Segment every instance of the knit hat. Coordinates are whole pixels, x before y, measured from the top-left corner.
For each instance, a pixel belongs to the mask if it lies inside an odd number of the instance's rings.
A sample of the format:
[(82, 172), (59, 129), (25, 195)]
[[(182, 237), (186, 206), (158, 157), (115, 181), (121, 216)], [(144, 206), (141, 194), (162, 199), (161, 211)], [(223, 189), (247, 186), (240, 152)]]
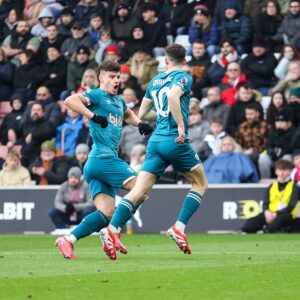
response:
[(80, 168), (75, 166), (75, 167), (70, 168), (68, 172), (68, 177), (72, 177), (73, 176), (79, 179), (81, 179), (82, 173), (81, 169)]
[(129, 66), (126, 64), (122, 64), (121, 67), (120, 72), (123, 73), (127, 73), (127, 74), (131, 75), (131, 72)]
[(207, 18), (209, 15), (208, 7), (206, 5), (202, 4), (198, 4), (196, 5), (195, 5), (193, 10), (194, 14), (202, 14), (206, 16)]
[(294, 96), (298, 98), (300, 98), (300, 87), (294, 87), (296, 88), (291, 88), (290, 91), (290, 96)]
[(74, 22), (74, 23), (72, 27), (73, 29), (77, 28), (75, 29), (84, 29), (83, 24), (82, 26), (81, 22), (78, 21)]
[(130, 8), (129, 4), (125, 2), (118, 4), (116, 10), (117, 11), (121, 9), (125, 9), (129, 10)]
[(82, 153), (87, 153), (88, 155), (90, 148), (89, 150), (89, 146), (83, 143), (79, 144), (78, 144), (75, 149), (75, 154)]
[(76, 51), (77, 54), (83, 54), (90, 55), (90, 49), (88, 47), (81, 45), (83, 46), (79, 46)]
[(225, 10), (228, 9), (233, 9), (237, 11), (239, 11), (240, 8), (239, 3), (234, 0), (228, 0), (227, 2), (226, 0), (225, 6)]
[(48, 150), (52, 150), (50, 151), (56, 152), (56, 149), (55, 142), (51, 140), (46, 140), (48, 141), (44, 141), (41, 145), (41, 151), (46, 150), (46, 149)]
[(288, 112), (284, 110), (282, 112), (278, 113), (275, 117), (275, 121), (287, 121), (285, 122), (291, 121), (291, 118)]
[(252, 47), (257, 47), (268, 48), (268, 46), (266, 40), (262, 37), (257, 37), (253, 39), (253, 43)]
[(109, 52), (113, 52), (116, 56), (119, 56), (119, 50), (117, 46), (115, 45), (109, 45), (106, 49), (105, 51), (107, 55)]

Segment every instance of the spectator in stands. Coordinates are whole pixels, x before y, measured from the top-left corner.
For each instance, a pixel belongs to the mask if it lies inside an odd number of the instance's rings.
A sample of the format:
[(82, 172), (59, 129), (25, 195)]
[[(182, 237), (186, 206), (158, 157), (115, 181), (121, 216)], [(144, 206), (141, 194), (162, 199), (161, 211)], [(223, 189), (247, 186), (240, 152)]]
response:
[(90, 35), (92, 39), (93, 44), (96, 44), (99, 40), (99, 38), (103, 29), (104, 29), (104, 25), (103, 20), (100, 14), (96, 13), (94, 14), (92, 14), (90, 20), (90, 24), (88, 28), (87, 27), (87, 31)]
[(67, 178), (68, 167), (68, 163), (64, 156), (63, 156), (56, 150), (54, 141), (50, 140), (46, 140), (40, 145), (41, 150), (40, 155), (36, 157), (34, 161), (30, 165), (28, 168), (31, 173), (33, 180), (35, 180), (37, 185), (49, 185), (60, 184), (64, 182)]
[(251, 48), (252, 28), (251, 22), (249, 18), (242, 14), (241, 13), (238, 2), (235, 0), (228, 0), (225, 4), (225, 20), (221, 24), (221, 38), (228, 38), (232, 39), (235, 44), (236, 49), (239, 55), (249, 52)]
[(281, 159), (286, 159), (292, 162), (292, 154), (295, 149), (294, 147), (295, 143), (295, 129), (291, 122), (291, 118), (285, 110), (275, 116), (275, 127), (270, 132), (268, 139), (267, 153), (262, 153), (259, 158), (259, 167), (261, 175), (261, 178), (271, 178), (271, 168), (276, 160)]
[(2, 43), (5, 38), (13, 33), (16, 29), (18, 23), (22, 18), (22, 12), (15, 9), (15, 8), (11, 8), (6, 18), (1, 22), (0, 20), (0, 42)]
[(298, 61), (291, 61), (288, 66), (288, 70), (286, 75), (283, 80), (281, 80), (273, 87), (272, 92), (273, 93), (280, 91), (284, 93), (286, 98), (288, 99), (289, 97), (290, 89), (300, 87), (300, 62)]
[(218, 25), (217, 21), (213, 20), (208, 10), (207, 5), (199, 4), (194, 7), (194, 15), (191, 21), (188, 32), (189, 32), (189, 40), (192, 44), (195, 40), (199, 39), (203, 40), (206, 46), (209, 56), (212, 57), (216, 52), (217, 54), (219, 39)]
[(105, 16), (106, 12), (104, 4), (99, 2), (98, 0), (82, 0), (76, 5), (75, 12), (75, 16), (76, 20), (80, 20), (83, 26), (86, 28), (89, 26), (91, 15), (95, 14), (96, 13), (100, 15), (103, 19)]
[(246, 107), (252, 103), (256, 105), (258, 108), (260, 112), (260, 120), (263, 120), (263, 109), (260, 103), (258, 101), (257, 103), (258, 96), (253, 90), (251, 85), (244, 83), (246, 84), (241, 85), (238, 90), (238, 96), (237, 100), (238, 100), (232, 107), (229, 112), (229, 113), (226, 126), (226, 132), (233, 137), (235, 137), (236, 133), (237, 127), (245, 121), (246, 119), (245, 115)]
[(67, 114), (64, 121), (60, 126), (56, 128), (56, 149), (60, 150), (63, 154), (70, 156), (70, 155), (74, 155), (75, 151), (76, 144), (79, 132), (83, 125), (82, 116), (76, 112), (75, 112), (69, 108), (67, 108)]
[(59, 188), (56, 195), (54, 204), (55, 208), (48, 209), (48, 214), (56, 229), (63, 229), (72, 224), (76, 224), (80, 223), (83, 218), (94, 211), (95, 209), (93, 205), (93, 202), (90, 196), (89, 188), (86, 182), (81, 179), (82, 171), (77, 167), (72, 167), (68, 173), (68, 177), (67, 181), (63, 182)]
[(45, 57), (47, 60), (47, 52), (48, 48), (53, 47), (57, 48), (60, 51), (64, 38), (63, 36), (59, 34), (57, 27), (55, 24), (51, 24), (46, 27), (47, 36), (42, 39), (40, 50), (41, 50), (43, 57)]
[[(229, 2), (232, 0), (217, 0), (216, 3), (214, 13), (214, 17), (218, 22), (218, 24), (220, 24), (221, 27), (226, 18), (224, 13), (225, 11), (227, 2)], [(238, 11), (243, 12), (244, 10), (244, 0), (237, 0), (238, 7)], [(208, 0), (207, 2), (213, 2), (209, 0)], [(207, 3), (206, 5), (208, 5)]]
[(131, 88), (125, 88), (122, 93), (122, 96), (128, 108), (132, 109), (137, 115), (140, 103), (141, 102), (137, 97), (135, 90)]
[(45, 5), (42, 0), (25, 0), (25, 6), (23, 12), (24, 12), (24, 16), (28, 21), (28, 22), (31, 27), (38, 23), (38, 16), (41, 11), (45, 6)]
[(39, 75), (40, 77), (40, 81), (42, 85), (48, 88), (54, 100), (58, 102), (61, 92), (66, 89), (66, 85), (67, 67), (68, 63), (66, 59), (62, 56), (58, 48), (54, 47), (55, 46), (50, 46), (47, 50), (47, 60), (44, 61), (41, 71)]
[(111, 44), (113, 45), (109, 45), (105, 50), (104, 55), (104, 60), (107, 61), (118, 62), (120, 57), (120, 52), (118, 47), (115, 44)]
[(90, 91), (90, 90), (95, 88), (99, 86), (99, 84), (96, 71), (93, 69), (86, 69), (83, 75), (80, 87), (76, 90), (77, 93), (82, 92)]
[(22, 12), (24, 8), (24, 4), (23, 1), (18, 1), (4, 0), (1, 2), (0, 9), (0, 22), (2, 22), (9, 14), (12, 9), (15, 9), (15, 11)]
[(3, 166), (3, 168), (0, 172), (0, 186), (4, 187), (5, 186), (24, 186), (31, 185), (31, 179), (29, 171), (24, 167), (21, 165), (19, 153), (18, 152), (14, 150), (10, 150), (7, 155), (7, 157)]
[[(264, 4), (265, 0), (244, 0), (244, 8), (243, 10), (245, 15), (249, 17), (251, 20), (251, 21), (255, 22), (255, 21), (259, 16), (262, 10), (265, 11), (265, 6)], [(281, 7), (278, 4), (279, 8)]]
[(106, 27), (104, 27), (101, 32), (100, 34), (100, 38), (96, 45), (94, 45), (95, 59), (99, 66), (103, 61), (105, 56), (105, 50), (106, 50), (108, 46), (116, 44), (112, 39), (111, 36), (111, 32), (110, 28)]
[(280, 56), (278, 60), (278, 63), (275, 69), (274, 68), (274, 73), (277, 79), (282, 80), (284, 79), (288, 71), (288, 66), (291, 61), (299, 60), (299, 54), (295, 46), (286, 44), (283, 48), (282, 48)]
[(89, 121), (84, 115), (83, 117), (83, 125), (78, 134), (77, 143), (77, 145), (82, 143), (86, 144), (90, 147), (92, 146), (92, 142), (93, 143), (89, 133)]
[(279, 26), (278, 33), (272, 38), (277, 42), (282, 42), (285, 44), (289, 44), (296, 45), (300, 37), (300, 4), (299, 0), (291, 0), (289, 6), (289, 11), (284, 17), (280, 27)]
[(247, 57), (242, 60), (241, 65), (242, 71), (246, 74), (247, 80), (251, 82), (252, 86), (260, 92), (263, 96), (267, 96), (269, 88), (274, 85), (275, 81), (274, 74), (274, 70), (277, 64), (277, 61), (275, 57), (271, 52), (267, 50), (267, 42), (263, 39), (258, 37), (253, 41), (252, 52)]
[(54, 17), (49, 7), (44, 7), (39, 14), (38, 19), (38, 23), (33, 26), (31, 30), (31, 33), (35, 36), (39, 38), (42, 38), (47, 37), (47, 27), (54, 22)]
[(123, 93), (124, 89), (126, 88), (130, 88), (134, 90), (138, 99), (141, 100), (144, 95), (144, 93), (141, 88), (136, 77), (131, 75), (131, 72), (129, 67), (127, 64), (123, 64), (121, 65), (120, 74), (120, 81), (118, 93)]
[(89, 49), (85, 46), (79, 46), (76, 52), (73, 56), (71, 61), (69, 62), (67, 70), (67, 87), (68, 91), (67, 93), (63, 92), (61, 96), (61, 99), (65, 99), (70, 93), (73, 94), (80, 87), (83, 75), (86, 69), (96, 69), (97, 65), (93, 58), (93, 57)]
[[(271, 52), (279, 52), (282, 46), (282, 42), (276, 42), (273, 38), (277, 33), (279, 27), (282, 21), (282, 17), (280, 8), (279, 3), (275, 0), (265, 0), (261, 10), (257, 17), (253, 18), (254, 24), (254, 38), (258, 38), (262, 39), (267, 43), (268, 47)], [(253, 9), (253, 1), (248, 0), (249, 10), (250, 14)]]
[(148, 49), (150, 48), (153, 49), (153, 55), (156, 57), (164, 54), (164, 48), (167, 44), (166, 35), (166, 30), (164, 22), (157, 16), (157, 8), (155, 4), (148, 2), (143, 5), (142, 11), (142, 15), (141, 26), (143, 30), (146, 43), (145, 48)]
[(1, 125), (0, 130), (0, 141), (2, 145), (6, 145), (9, 147), (7, 148), (12, 148), (17, 142), (18, 144), (18, 140), (20, 137), (20, 130), (21, 122), (20, 122), (23, 114), (24, 108), (22, 101), (18, 95), (16, 94), (17, 95), (13, 95), (13, 97), (11, 101), (10, 102), (12, 109), (12, 111), (5, 116)]
[(226, 69), (226, 73), (222, 80), (221, 89), (221, 97), (222, 101), (228, 105), (230, 107), (231, 107), (236, 103), (237, 99), (237, 94), (239, 86), (247, 81), (247, 78), (245, 74), (241, 72), (240, 64), (236, 62), (232, 62), (227, 64)]
[[(33, 103), (39, 103), (43, 106), (44, 114), (45, 119), (51, 123), (55, 127), (57, 127), (62, 121), (61, 110), (59, 106), (53, 99), (48, 88), (45, 86), (40, 86), (37, 90), (35, 97), (35, 102)], [(25, 111), (21, 121), (21, 125), (23, 125), (28, 122), (30, 121), (31, 115), (32, 103), (29, 103)]]
[(138, 21), (135, 15), (131, 14), (131, 10), (129, 4), (126, 2), (121, 2), (118, 6), (117, 5), (115, 17), (114, 15), (111, 26), (114, 39), (118, 42), (118, 44), (121, 48), (124, 47), (126, 41), (130, 40), (132, 30), (135, 25), (137, 25)]
[(226, 136), (221, 140), (220, 153), (217, 155), (213, 155), (208, 158), (203, 164), (205, 169), (207, 179), (209, 183), (254, 183), (258, 182), (259, 178), (255, 166), (250, 158), (241, 152), (235, 152), (236, 145), (234, 140), (231, 136)]
[(88, 145), (84, 143), (80, 143), (82, 144), (78, 144), (75, 149), (75, 156), (71, 159), (70, 164), (71, 167), (75, 167), (74, 166), (78, 167), (83, 171), (84, 166), (88, 158), (88, 155), (90, 151), (90, 149)]
[(300, 87), (298, 87), (290, 89), (289, 104), (292, 110), (293, 114), (293, 122), (295, 126), (299, 128), (300, 126)]
[(154, 76), (157, 72), (158, 61), (145, 52), (143, 49), (137, 49), (130, 60), (126, 63), (130, 68), (130, 73), (137, 78), (138, 82), (140, 85), (143, 91), (145, 91), (150, 81)]
[(60, 22), (60, 24), (58, 26), (58, 31), (59, 33), (63, 38), (64, 39), (70, 38), (72, 36), (71, 31), (72, 26), (73, 28), (74, 18), (74, 13), (72, 9), (68, 7), (66, 7), (61, 11), (61, 15), (59, 20)]
[(203, 120), (207, 121), (210, 123), (211, 122), (213, 118), (219, 118), (222, 120), (223, 126), (227, 123), (228, 116), (229, 112), (230, 109), (228, 105), (221, 101), (221, 92), (219, 87), (213, 87), (209, 88), (207, 93), (208, 105), (206, 105), (203, 109)]
[(42, 104), (38, 102), (34, 102), (31, 107), (30, 115), (30, 119), (25, 123), (21, 125), (22, 143), (21, 155), (22, 157), (22, 165), (28, 167), (33, 160), (39, 155), (40, 151), (40, 147), (42, 143), (46, 140), (54, 137), (56, 130), (55, 126), (47, 119), (45, 119), (45, 114), (44, 109)]
[(221, 84), (222, 79), (224, 76), (226, 71), (226, 67), (228, 63), (233, 62), (238, 60), (238, 56), (236, 51), (235, 51), (233, 42), (229, 39), (225, 39), (220, 42), (220, 53), (216, 55), (215, 56), (215, 61), (205, 72), (199, 84), (199, 88), (214, 86)]
[(66, 39), (63, 43), (61, 48), (61, 52), (67, 59), (71, 59), (71, 58), (78, 48), (82, 46), (87, 48), (90, 49), (92, 48), (92, 41), (91, 36), (87, 33), (85, 31), (83, 26), (80, 22), (76, 21), (73, 25), (71, 30), (72, 36), (72, 37)]
[[(7, 57), (11, 59), (16, 58), (22, 51), (26, 50), (30, 50), (34, 53), (37, 53), (39, 49), (40, 45), (38, 38), (33, 36), (30, 32), (30, 27), (28, 22), (23, 20), (18, 22), (16, 29), (16, 31), (11, 34), (12, 35), (7, 36), (3, 42), (2, 46), (5, 52)], [(17, 64), (16, 60), (12, 61)]]
[(275, 125), (275, 119), (276, 115), (277, 115), (283, 111), (289, 112), (289, 114), (292, 120), (292, 118), (293, 112), (284, 95), (282, 92), (276, 92), (272, 94), (271, 101), (268, 107), (267, 112), (267, 123), (272, 127), (276, 126)]
[(5, 53), (5, 52), (2, 47), (1, 49), (0, 47), (0, 102), (2, 101), (9, 100), (12, 94), (13, 90), (12, 85), (14, 74), (15, 68), (13, 64), (7, 60)]
[(255, 233), (260, 230), (262, 230), (267, 233), (272, 233), (281, 232), (286, 227), (292, 224), (293, 220), (296, 216), (298, 209), (297, 205), (298, 197), (298, 189), (296, 184), (291, 179), (291, 172), (293, 168), (293, 164), (289, 161), (280, 158), (275, 164), (275, 171), (277, 179), (274, 183), (269, 186), (265, 194), (263, 204), (263, 212), (258, 215), (247, 220), (242, 228), (242, 232), (249, 233)]
[[(291, 178), (296, 184), (297, 182), (298, 188), (300, 185), (300, 148), (298, 149), (296, 149), (293, 153), (293, 161), (294, 167), (291, 174)], [(299, 133), (299, 128), (298, 131)]]
[(268, 124), (264, 121), (260, 120), (260, 113), (259, 108), (255, 103), (247, 105), (245, 115), (246, 121), (239, 125), (237, 129), (236, 137), (236, 141), (241, 147), (244, 154), (248, 156), (252, 159), (254, 163), (257, 163), (260, 155), (267, 149), (268, 139)]

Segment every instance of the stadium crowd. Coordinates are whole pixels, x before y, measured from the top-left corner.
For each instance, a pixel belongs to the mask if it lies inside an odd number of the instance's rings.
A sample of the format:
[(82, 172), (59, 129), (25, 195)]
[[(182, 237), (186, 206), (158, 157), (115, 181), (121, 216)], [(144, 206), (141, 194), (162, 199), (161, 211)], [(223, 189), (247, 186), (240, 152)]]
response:
[[(144, 93), (152, 77), (157, 73), (166, 70), (163, 61), (164, 47), (175, 42), (184, 45), (187, 51), (187, 63), (184, 70), (194, 77), (190, 104), (189, 127), (190, 142), (202, 160), (210, 183), (225, 183), (256, 182), (274, 177), (274, 163), (279, 159), (294, 160), (295, 168), (292, 174), (294, 180), (300, 183), (300, 55), (300, 0), (139, 0), (133, 1), (67, 0), (63, 1), (47, 0), (2, 0), (0, 6), (0, 126), (1, 158), (0, 185), (24, 185), (33, 181), (37, 184), (62, 184), (68, 180), (68, 172), (73, 166), (82, 169), (92, 143), (88, 130), (88, 120), (64, 106), (63, 100), (70, 95), (98, 87), (97, 68), (105, 59), (121, 63), (121, 73), (119, 90), (128, 106), (137, 112)], [(130, 162), (134, 145), (147, 143), (147, 138), (138, 134), (137, 128), (124, 124), (119, 156)], [(181, 183), (183, 178), (170, 167), (159, 182), (164, 183)]]

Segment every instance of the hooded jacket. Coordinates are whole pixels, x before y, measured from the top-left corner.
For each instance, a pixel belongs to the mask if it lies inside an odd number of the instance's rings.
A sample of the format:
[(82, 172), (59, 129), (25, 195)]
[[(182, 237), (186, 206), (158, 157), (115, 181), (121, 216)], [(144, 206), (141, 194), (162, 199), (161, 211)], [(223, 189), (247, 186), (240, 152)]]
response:
[(42, 18), (48, 17), (52, 19), (53, 21), (54, 17), (54, 16), (51, 11), (50, 8), (46, 7), (44, 7), (41, 11), (38, 16), (39, 23), (38, 23), (35, 25), (33, 27), (31, 31), (32, 34), (38, 37), (47, 37), (47, 31), (45, 27), (43, 25), (41, 21)]

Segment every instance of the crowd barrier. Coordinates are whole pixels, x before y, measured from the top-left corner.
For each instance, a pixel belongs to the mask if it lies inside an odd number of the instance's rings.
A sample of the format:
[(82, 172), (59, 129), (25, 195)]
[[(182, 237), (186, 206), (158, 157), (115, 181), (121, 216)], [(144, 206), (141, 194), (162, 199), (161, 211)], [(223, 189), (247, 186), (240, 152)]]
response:
[[(225, 232), (238, 231), (246, 219), (258, 214), (262, 207), (262, 199), (267, 187), (265, 184), (239, 184), (237, 185), (210, 185), (200, 209), (193, 217), (188, 225), (187, 231), (192, 232), (213, 232), (220, 233)], [(16, 188), (0, 188), (0, 233), (50, 233), (54, 228), (48, 216), (48, 209), (53, 207), (55, 195), (59, 186), (34, 186), (36, 187)], [(190, 188), (190, 185), (155, 185), (149, 197), (142, 206), (140, 210), (143, 226), (142, 228), (138, 228), (134, 220), (134, 232), (155, 233), (164, 232), (174, 223), (181, 207), (182, 202)], [(124, 195), (124, 191), (120, 191), (120, 195)]]

